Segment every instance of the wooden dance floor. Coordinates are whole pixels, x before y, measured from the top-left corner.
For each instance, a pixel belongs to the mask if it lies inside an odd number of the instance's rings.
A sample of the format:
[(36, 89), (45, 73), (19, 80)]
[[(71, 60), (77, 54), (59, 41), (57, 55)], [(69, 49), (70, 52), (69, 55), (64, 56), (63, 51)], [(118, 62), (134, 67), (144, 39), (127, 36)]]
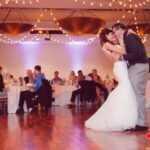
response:
[[(150, 150), (150, 140), (146, 136), (147, 132), (108, 132), (110, 133), (102, 132), (97, 132), (84, 128), (84, 121), (90, 116), (94, 113), (95, 109), (90, 107), (85, 109), (85, 108), (68, 109), (65, 107), (52, 107), (51, 111), (47, 116), (41, 113), (34, 115), (30, 115), (26, 114), (22, 115), (18, 115), (18, 116), (14, 114), (10, 115), (0, 115), (0, 150)], [(150, 109), (148, 112), (148, 117), (150, 117)], [(149, 120), (149, 128), (150, 126), (150, 118)]]

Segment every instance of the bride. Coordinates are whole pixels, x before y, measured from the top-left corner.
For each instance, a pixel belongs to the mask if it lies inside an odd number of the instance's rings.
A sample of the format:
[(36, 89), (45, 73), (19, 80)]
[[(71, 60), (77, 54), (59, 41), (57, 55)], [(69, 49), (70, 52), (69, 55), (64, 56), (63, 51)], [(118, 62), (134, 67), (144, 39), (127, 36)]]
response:
[(119, 83), (117, 87), (110, 93), (106, 101), (105, 102), (97, 112), (85, 122), (85, 126), (88, 128), (99, 131), (123, 131), (135, 127), (137, 122), (137, 109), (136, 98), (129, 79), (128, 74), (127, 64), (125, 61), (121, 60), (121, 56), (125, 54), (125, 50), (119, 46), (115, 45), (114, 42), (114, 35), (112, 31), (112, 30), (105, 28), (107, 29), (103, 29), (100, 35), (101, 42), (102, 46), (102, 49), (106, 56), (114, 62), (114, 65), (113, 72), (117, 79)]

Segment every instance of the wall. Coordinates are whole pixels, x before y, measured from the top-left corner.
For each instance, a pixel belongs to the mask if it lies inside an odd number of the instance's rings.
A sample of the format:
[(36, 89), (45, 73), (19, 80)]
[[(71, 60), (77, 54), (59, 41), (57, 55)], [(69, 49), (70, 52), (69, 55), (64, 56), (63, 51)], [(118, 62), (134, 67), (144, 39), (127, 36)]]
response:
[(23, 44), (9, 45), (0, 43), (0, 65), (4, 68), (8, 68), (9, 72), (15, 76), (16, 77), (20, 76), (24, 76), (26, 73), (26, 69), (30, 68), (33, 69), (34, 65), (38, 64), (42, 66), (42, 71), (47, 75), (45, 76), (49, 79), (53, 77), (53, 73), (55, 70), (59, 70), (61, 78), (67, 78), (71, 69), (76, 71), (80, 69), (82, 69), (84, 73), (84, 74), (88, 74), (93, 68), (97, 69), (99, 74), (103, 77), (108, 73), (111, 74), (112, 72), (112, 64), (106, 57), (101, 50), (99, 43), (95, 43), (91, 45), (86, 46), (82, 46), (77, 44), (70, 44), (66, 45), (50, 43), (41, 43)]

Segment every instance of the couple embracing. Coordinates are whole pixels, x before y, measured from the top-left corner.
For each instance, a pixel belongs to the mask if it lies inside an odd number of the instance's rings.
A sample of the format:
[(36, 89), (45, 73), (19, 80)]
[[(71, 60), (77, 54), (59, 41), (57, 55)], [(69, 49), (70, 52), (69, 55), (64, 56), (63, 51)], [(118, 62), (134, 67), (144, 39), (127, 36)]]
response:
[(139, 36), (135, 32), (130, 29), (126, 29), (128, 28), (122, 23), (118, 23), (112, 26), (112, 30), (106, 28), (102, 30), (100, 34), (100, 38), (103, 52), (107, 55), (106, 56), (114, 62), (113, 72), (117, 79), (119, 83), (117, 87), (110, 93), (106, 101), (96, 113), (85, 122), (86, 127), (94, 130), (103, 131), (144, 131), (148, 130), (147, 123), (145, 107), (145, 97), (146, 85), (148, 78), (149, 66), (145, 48)]

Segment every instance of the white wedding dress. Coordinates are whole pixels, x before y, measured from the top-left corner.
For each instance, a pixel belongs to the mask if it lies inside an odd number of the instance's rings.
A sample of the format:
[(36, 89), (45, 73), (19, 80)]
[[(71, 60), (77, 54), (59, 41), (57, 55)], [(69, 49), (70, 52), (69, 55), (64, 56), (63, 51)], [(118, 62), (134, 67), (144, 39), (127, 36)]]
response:
[(119, 83), (117, 87), (110, 93), (106, 101), (105, 102), (97, 112), (85, 122), (85, 126), (88, 128), (99, 131), (121, 131), (135, 127), (135, 126), (137, 122), (137, 114), (138, 116), (137, 110), (136, 97), (132, 87), (130, 81), (128, 77), (128, 73), (127, 64), (125, 61), (118, 61), (114, 63), (114, 66), (113, 71)]

